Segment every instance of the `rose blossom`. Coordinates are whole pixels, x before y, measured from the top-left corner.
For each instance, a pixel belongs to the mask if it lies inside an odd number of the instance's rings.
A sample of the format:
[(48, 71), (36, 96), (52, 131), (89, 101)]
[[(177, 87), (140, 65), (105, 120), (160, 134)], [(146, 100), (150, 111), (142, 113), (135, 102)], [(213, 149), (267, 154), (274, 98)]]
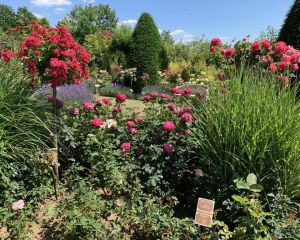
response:
[(73, 107), (74, 108), (69, 108), (68, 111), (71, 116), (75, 116), (79, 115), (79, 110), (80, 112), (79, 108)]
[(192, 89), (190, 88), (185, 88), (182, 93), (182, 95), (190, 95), (192, 93)]
[(179, 88), (175, 87), (171, 88), (171, 91), (175, 94), (180, 94), (181, 92)]
[(102, 103), (105, 105), (109, 104), (111, 100), (109, 99), (111, 98), (106, 97), (102, 99)]
[(158, 93), (154, 91), (153, 92), (152, 91), (150, 95), (152, 96), (150, 97), (156, 98), (158, 95)]
[(144, 101), (149, 102), (151, 100), (151, 96), (149, 95), (145, 95), (144, 97)]
[(113, 110), (114, 113), (120, 113), (122, 111), (120, 107), (115, 107)]
[(133, 128), (135, 124), (134, 121), (130, 121), (132, 120), (128, 121), (126, 122), (128, 123), (126, 123), (129, 128)]
[(221, 40), (218, 38), (213, 38), (212, 40), (211, 38), (211, 42), (210, 45), (213, 46), (221, 46), (222, 44)]
[(260, 50), (260, 42), (258, 41), (254, 41), (252, 44), (252, 52), (259, 52)]
[(169, 154), (173, 153), (175, 150), (174, 146), (171, 144), (167, 143), (163, 145), (163, 148), (164, 152), (168, 153)]
[(285, 42), (281, 41), (280, 41), (276, 43), (275, 42), (274, 48), (275, 52), (277, 55), (281, 55), (286, 51), (287, 47)]
[(143, 121), (143, 117), (139, 116), (140, 117), (137, 117), (135, 121), (139, 124), (141, 124)]
[(20, 199), (22, 200), (19, 200), (13, 203), (11, 207), (13, 211), (15, 211), (23, 209), (23, 208), (25, 204), (24, 200)]
[(273, 72), (277, 70), (277, 66), (273, 63), (272, 62), (269, 66), (270, 70)]
[(131, 148), (131, 143), (129, 142), (125, 142), (121, 144), (120, 147), (121, 151), (126, 152), (124, 151), (129, 151)]
[(101, 118), (96, 118), (91, 121), (91, 125), (96, 128), (99, 128), (102, 124), (103, 126), (103, 122)]
[(82, 104), (85, 110), (88, 111), (92, 111), (94, 109), (95, 105), (95, 103), (89, 102), (83, 102)]
[(172, 131), (173, 130), (175, 126), (173, 122), (169, 120), (167, 120), (163, 125), (163, 129), (166, 131)]
[(135, 135), (137, 132), (138, 131), (134, 128), (130, 128), (129, 130), (131, 135)]
[(226, 58), (228, 59), (232, 59), (233, 55), (236, 53), (236, 49), (234, 48), (228, 48), (230, 49), (225, 49), (224, 52)]
[(294, 72), (298, 71), (299, 67), (298, 64), (294, 64), (291, 66), (291, 70)]
[(170, 95), (166, 94), (161, 94), (161, 98), (163, 99), (167, 99), (166, 100), (170, 98)]
[(122, 103), (126, 101), (126, 95), (122, 93), (117, 93), (115, 96), (116, 102), (118, 103)]
[(263, 40), (262, 43), (263, 48), (267, 51), (269, 51), (271, 49), (271, 45), (270, 41), (266, 40)]
[(172, 102), (167, 104), (167, 109), (168, 107), (171, 111), (172, 110), (176, 108), (176, 104)]
[(191, 114), (186, 112), (187, 113), (185, 113), (181, 116), (180, 121), (184, 123), (192, 123), (193, 122), (193, 118)]
[(56, 105), (58, 109), (60, 109), (64, 107), (64, 102), (62, 100), (56, 99)]

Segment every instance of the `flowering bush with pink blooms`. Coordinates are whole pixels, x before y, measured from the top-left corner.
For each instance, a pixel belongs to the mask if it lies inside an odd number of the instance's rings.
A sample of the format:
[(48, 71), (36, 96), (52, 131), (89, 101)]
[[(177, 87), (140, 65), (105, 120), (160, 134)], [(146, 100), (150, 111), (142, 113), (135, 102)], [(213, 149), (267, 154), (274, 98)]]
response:
[[(172, 186), (180, 185), (180, 183), (189, 170), (193, 171), (193, 165), (190, 161), (188, 156), (193, 153), (189, 130), (193, 124), (192, 109), (184, 99), (189, 97), (190, 89), (184, 89), (180, 95), (159, 94), (153, 91), (150, 95), (144, 96), (145, 111), (141, 113), (128, 113), (124, 106), (127, 96), (119, 92), (115, 97), (115, 104), (105, 98), (96, 102), (84, 102), (78, 106), (72, 106), (66, 113), (61, 131), (64, 146), (70, 151), (66, 153), (69, 158), (74, 158), (76, 162), (97, 176), (102, 185), (108, 187), (116, 194), (126, 193), (131, 189), (134, 179), (140, 179), (146, 192), (170, 197)], [(63, 160), (62, 165), (67, 166), (70, 162)]]
[[(289, 81), (289, 78), (293, 77), (298, 74), (298, 72), (300, 61), (300, 51), (288, 45), (284, 42), (280, 41), (273, 44), (270, 41), (266, 40), (250, 42), (246, 38), (241, 41), (238, 41), (233, 47), (229, 48), (222, 44), (221, 40), (217, 38), (211, 40), (210, 48), (211, 56), (208, 62), (217, 66), (220, 70), (222, 74), (232, 65), (239, 68), (246, 65), (250, 69), (254, 69), (258, 70), (262, 69), (266, 72), (270, 72), (276, 75), (284, 86), (288, 85)], [(219, 77), (220, 81), (225, 81), (224, 74), (222, 78)]]

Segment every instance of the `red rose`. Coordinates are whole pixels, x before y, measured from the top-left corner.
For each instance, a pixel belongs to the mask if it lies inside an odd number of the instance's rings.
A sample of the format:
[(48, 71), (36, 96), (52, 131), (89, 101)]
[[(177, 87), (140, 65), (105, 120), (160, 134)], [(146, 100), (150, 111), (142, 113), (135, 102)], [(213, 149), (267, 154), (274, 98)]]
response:
[(168, 120), (163, 124), (163, 129), (166, 131), (172, 131), (173, 130), (175, 126), (173, 122)]
[(103, 125), (103, 122), (101, 118), (96, 118), (91, 121), (91, 125), (96, 128), (100, 128), (101, 125)]
[(260, 50), (260, 42), (258, 41), (256, 41), (252, 43), (252, 52), (259, 52)]
[(117, 93), (115, 96), (116, 102), (118, 103), (122, 103), (126, 101), (126, 95), (122, 93)]
[(213, 46), (221, 46), (222, 44), (221, 40), (218, 38), (213, 38), (211, 41), (210, 45)]

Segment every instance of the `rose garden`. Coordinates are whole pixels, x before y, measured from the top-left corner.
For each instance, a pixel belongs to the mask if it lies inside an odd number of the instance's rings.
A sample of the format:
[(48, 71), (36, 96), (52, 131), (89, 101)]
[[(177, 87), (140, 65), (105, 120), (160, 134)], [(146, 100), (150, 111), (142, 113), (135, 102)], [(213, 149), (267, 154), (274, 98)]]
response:
[[(118, 26), (115, 12), (105, 5), (76, 6), (73, 11), (84, 15), (89, 9), (106, 9), (109, 19), (107, 25), (88, 28), (72, 12), (55, 27), (50, 27), (46, 19), (17, 19), (0, 31), (0, 239), (154, 239), (184, 240), (190, 239), (300, 239), (300, 118), (299, 97), (300, 31), (291, 29), (297, 36), (292, 36), (288, 29), (293, 17), (299, 18), (300, 1), (295, 1), (279, 34), (267, 34), (251, 42), (248, 36), (230, 45), (217, 38), (196, 40), (190, 44), (175, 43), (167, 30), (160, 34), (150, 14), (143, 12), (133, 30), (125, 25)], [(198, 226), (194, 221), (198, 197), (215, 201), (211, 227)]]

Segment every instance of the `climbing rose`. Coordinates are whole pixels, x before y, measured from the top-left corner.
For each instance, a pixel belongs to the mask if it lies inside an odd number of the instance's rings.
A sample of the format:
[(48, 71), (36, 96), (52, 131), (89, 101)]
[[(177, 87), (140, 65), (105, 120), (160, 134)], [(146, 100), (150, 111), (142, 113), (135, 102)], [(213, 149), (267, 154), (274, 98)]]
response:
[(228, 48), (230, 49), (225, 49), (224, 52), (226, 58), (228, 59), (232, 59), (233, 55), (236, 53), (236, 49), (234, 48)]
[(128, 151), (131, 149), (131, 143), (129, 142), (125, 142), (121, 144), (120, 147), (120, 148), (123, 152)]
[(69, 108), (68, 111), (71, 116), (75, 116), (79, 115), (79, 110), (80, 112), (79, 108), (73, 107), (74, 108)]
[(7, 51), (3, 52), (0, 52), (0, 57), (3, 57), (3, 60), (8, 63), (10, 62), (11, 58), (15, 58), (16, 56), (13, 52)]
[(126, 123), (129, 128), (133, 128), (135, 124), (134, 121), (130, 121), (132, 120), (128, 121), (126, 122), (128, 123)]
[(103, 123), (102, 119), (100, 118), (96, 118), (91, 121), (91, 125), (96, 128), (99, 128)]
[(285, 42), (280, 41), (276, 43), (275, 42), (274, 49), (276, 54), (280, 56), (281, 55), (286, 51), (287, 47)]
[(266, 40), (263, 40), (262, 43), (263, 48), (268, 51), (271, 49), (271, 45), (270, 41)]
[(116, 102), (118, 103), (122, 103), (126, 101), (126, 95), (122, 93), (117, 93), (115, 96)]
[(298, 71), (299, 67), (298, 64), (294, 64), (291, 66), (291, 70), (294, 72)]
[(260, 42), (258, 41), (256, 41), (252, 43), (252, 52), (259, 52), (260, 48)]
[(105, 97), (105, 98), (102, 99), (102, 103), (105, 105), (109, 104), (110, 102), (110, 98)]
[(149, 102), (151, 100), (151, 96), (149, 95), (145, 95), (144, 97), (144, 101)]
[(166, 131), (172, 131), (173, 130), (175, 126), (173, 122), (168, 120), (163, 124), (163, 129)]
[(211, 41), (210, 45), (214, 47), (215, 46), (221, 46), (222, 44), (221, 40), (218, 38), (213, 38)]
[(187, 113), (185, 113), (181, 116), (180, 121), (184, 123), (192, 123), (193, 119), (193, 118), (191, 114), (186, 112)]
[(23, 209), (23, 208), (25, 204), (24, 200), (19, 200), (15, 202), (14, 202), (11, 207), (13, 211), (15, 211)]
[(169, 154), (173, 153), (175, 150), (174, 146), (171, 144), (167, 144), (169, 143), (163, 145), (163, 147), (164, 152), (165, 152)]
[(269, 66), (270, 70), (273, 72), (277, 70), (277, 66), (273, 63), (272, 62)]

